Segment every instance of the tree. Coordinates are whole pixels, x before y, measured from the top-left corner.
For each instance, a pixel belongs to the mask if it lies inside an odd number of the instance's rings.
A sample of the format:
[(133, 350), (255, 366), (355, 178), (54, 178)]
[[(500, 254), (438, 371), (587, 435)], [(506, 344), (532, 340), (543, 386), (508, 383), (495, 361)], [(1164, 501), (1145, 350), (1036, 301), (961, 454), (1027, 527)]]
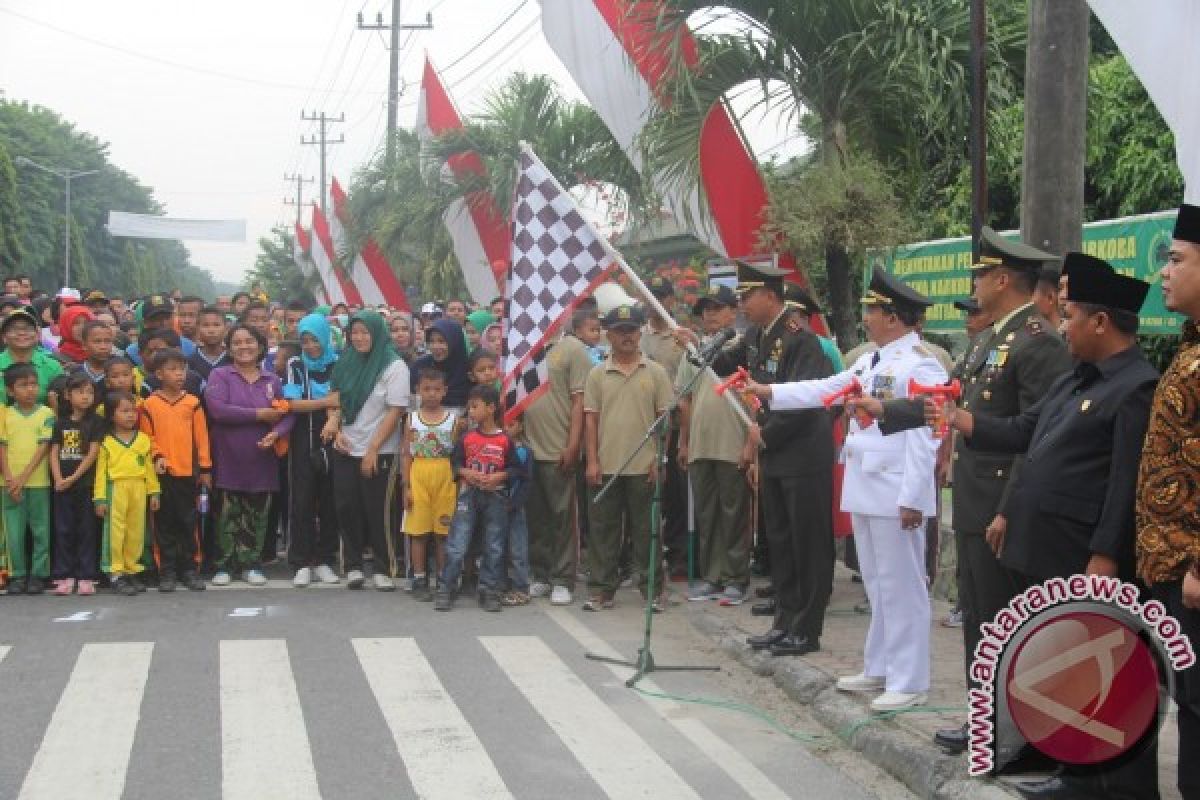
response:
[(18, 200), (17, 178), (13, 164), (4, 145), (0, 141), (0, 269), (6, 274), (12, 274), (20, 271), (23, 260), (22, 238), (23, 230), (21, 205)]
[(275, 226), (268, 237), (260, 237), (258, 241), (259, 249), (254, 265), (247, 276), (247, 283), (259, 282), (270, 297), (279, 299), (285, 302), (298, 299), (311, 304), (314, 300), (312, 293), (306, 284), (303, 274), (295, 262), (293, 253), (294, 235), (286, 226)]
[[(900, 177), (901, 196), (908, 200), (921, 194), (921, 181), (913, 178), (926, 173), (934, 154), (954, 153), (950, 163), (961, 163), (965, 155), (969, 13), (965, 0), (795, 0), (786, 4), (772, 0), (663, 0), (652, 20), (672, 45), (657, 57), (669, 59), (667, 100), (642, 137), (648, 165), (688, 190), (699, 186), (699, 139), (704, 119), (716, 103), (743, 84), (758, 84), (764, 91), (755, 108), (782, 106), (790, 112), (799, 130), (814, 140), (814, 156), (826, 170), (847, 170), (862, 152)], [(856, 340), (856, 271), (836, 229), (828, 230), (823, 255), (834, 332), (843, 344)], [(1006, 102), (1020, 33), (1006, 13), (991, 17), (991, 104)], [(741, 28), (736, 34), (697, 35), (698, 64), (688, 65), (684, 40), (688, 16), (705, 10)], [(958, 170), (945, 172), (947, 184), (957, 178)]]

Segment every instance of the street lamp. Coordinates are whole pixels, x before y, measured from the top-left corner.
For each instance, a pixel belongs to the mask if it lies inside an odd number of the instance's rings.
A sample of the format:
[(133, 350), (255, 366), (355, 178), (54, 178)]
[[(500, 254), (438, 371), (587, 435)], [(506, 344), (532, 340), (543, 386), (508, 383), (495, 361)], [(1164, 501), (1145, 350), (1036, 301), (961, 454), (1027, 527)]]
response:
[(70, 230), (71, 208), (71, 180), (100, 172), (98, 169), (88, 170), (73, 170), (66, 168), (49, 167), (23, 156), (18, 156), (15, 160), (17, 164), (31, 166), (54, 175), (64, 180), (65, 188), (64, 243), (64, 286), (70, 286)]

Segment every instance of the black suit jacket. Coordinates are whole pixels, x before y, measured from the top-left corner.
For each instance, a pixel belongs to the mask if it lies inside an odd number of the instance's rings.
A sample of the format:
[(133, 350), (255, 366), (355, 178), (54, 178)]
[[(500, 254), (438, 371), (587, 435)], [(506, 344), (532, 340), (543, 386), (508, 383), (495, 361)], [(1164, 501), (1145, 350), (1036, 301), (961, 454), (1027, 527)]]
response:
[(1134, 506), (1138, 466), (1158, 374), (1136, 345), (1096, 365), (1081, 364), (1055, 382), (1040, 402), (1017, 417), (1003, 418), (976, 415), (969, 448), (999, 453), (1024, 453), (1020, 473), (1002, 511), (1009, 520), (1001, 561), (1016, 571), (1038, 580), (1083, 572), (1092, 553), (1106, 555), (1118, 561), (1120, 577), (1131, 581), (1134, 576), (1135, 517)]

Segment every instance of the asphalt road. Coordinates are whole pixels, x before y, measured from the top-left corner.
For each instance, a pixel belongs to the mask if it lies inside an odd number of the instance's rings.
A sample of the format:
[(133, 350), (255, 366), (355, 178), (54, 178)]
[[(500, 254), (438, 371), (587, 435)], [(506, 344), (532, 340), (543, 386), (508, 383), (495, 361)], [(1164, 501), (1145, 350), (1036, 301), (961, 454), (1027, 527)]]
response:
[[(819, 755), (755, 717), (695, 704), (658, 699), (624, 688), (627, 670), (584, 659), (584, 651), (632, 656), (641, 637), (634, 593), (622, 592), (626, 608), (598, 614), (540, 604), (489, 615), (464, 599), (447, 615), (400, 592), (389, 594), (323, 588), (300, 591), (282, 588), (125, 597), (0, 597), (0, 720), (0, 798), (240, 800), (371, 797), (476, 798), (773, 798), (796, 797), (854, 800), (881, 796), (872, 782), (838, 760)], [(752, 677), (718, 659), (719, 673), (657, 673), (641, 687), (691, 697), (723, 697)], [(692, 633), (680, 606), (656, 618), (655, 655), (660, 663), (716, 658)]]

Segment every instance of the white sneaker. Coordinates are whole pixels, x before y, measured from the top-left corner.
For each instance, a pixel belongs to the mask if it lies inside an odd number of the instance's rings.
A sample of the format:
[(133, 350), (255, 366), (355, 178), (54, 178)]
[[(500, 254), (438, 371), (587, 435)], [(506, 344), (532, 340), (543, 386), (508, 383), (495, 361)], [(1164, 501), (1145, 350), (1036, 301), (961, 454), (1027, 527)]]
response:
[(306, 588), (312, 583), (312, 569), (308, 567), (302, 567), (296, 571), (295, 575), (292, 582), (295, 588)]
[(215, 586), (227, 586), (231, 584), (232, 579), (230, 573), (226, 571), (219, 571), (214, 574), (211, 583)]
[(561, 606), (571, 605), (573, 599), (571, 591), (566, 586), (554, 586), (550, 596), (550, 601), (552, 605)]
[(551, 593), (552, 588), (549, 584), (542, 582), (535, 582), (530, 585), (529, 591), (530, 597), (537, 598), (545, 597)]
[(243, 576), (245, 581), (252, 586), (263, 586), (267, 584), (267, 580), (264, 574), (258, 570), (247, 570)]
[(326, 564), (320, 564), (315, 569), (315, 575), (317, 580), (324, 584), (338, 584), (341, 580), (330, 566)]
[(886, 712), (924, 705), (927, 701), (927, 693), (909, 693), (885, 691), (883, 694), (873, 700), (870, 705), (871, 710), (877, 712)]
[(385, 574), (377, 574), (373, 576), (373, 585), (376, 590), (390, 592), (395, 590), (395, 584), (391, 577)]
[(362, 571), (356, 569), (354, 570), (350, 570), (347, 574), (347, 588), (354, 590), (362, 589), (364, 584), (364, 575)]
[(850, 692), (861, 692), (881, 690), (885, 688), (885, 679), (882, 677), (876, 677), (866, 676), (863, 672), (855, 675), (842, 677), (838, 679), (836, 687), (839, 691)]

